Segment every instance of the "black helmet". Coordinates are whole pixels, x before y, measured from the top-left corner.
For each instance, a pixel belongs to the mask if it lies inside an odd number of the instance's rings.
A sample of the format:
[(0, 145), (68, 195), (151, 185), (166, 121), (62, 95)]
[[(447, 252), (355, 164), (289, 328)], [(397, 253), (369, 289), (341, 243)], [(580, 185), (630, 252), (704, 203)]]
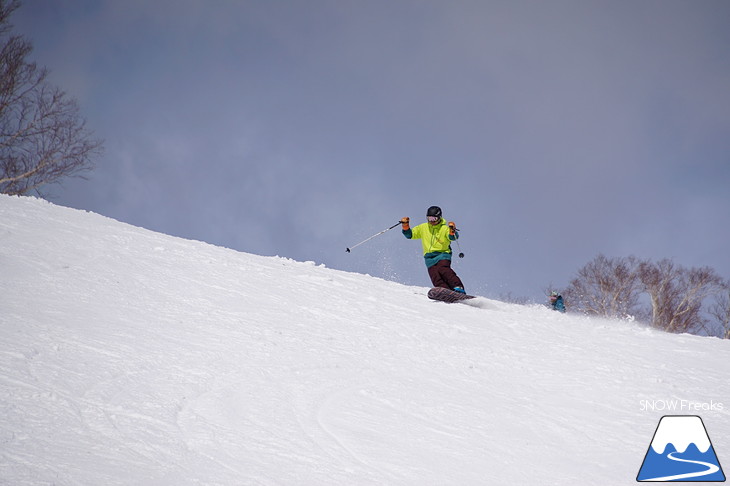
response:
[(426, 216), (428, 217), (431, 216), (440, 218), (442, 216), (442, 212), (440, 207), (436, 206), (432, 206), (428, 208)]

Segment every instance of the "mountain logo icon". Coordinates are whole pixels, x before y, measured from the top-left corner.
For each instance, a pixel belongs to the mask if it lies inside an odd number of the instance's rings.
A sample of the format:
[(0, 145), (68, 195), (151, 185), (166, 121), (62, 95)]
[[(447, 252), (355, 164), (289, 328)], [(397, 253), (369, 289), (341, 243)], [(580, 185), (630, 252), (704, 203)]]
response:
[(699, 416), (664, 416), (660, 420), (636, 479), (639, 482), (658, 482), (681, 481), (706, 482), (724, 482), (726, 478), (715, 452), (702, 420)]

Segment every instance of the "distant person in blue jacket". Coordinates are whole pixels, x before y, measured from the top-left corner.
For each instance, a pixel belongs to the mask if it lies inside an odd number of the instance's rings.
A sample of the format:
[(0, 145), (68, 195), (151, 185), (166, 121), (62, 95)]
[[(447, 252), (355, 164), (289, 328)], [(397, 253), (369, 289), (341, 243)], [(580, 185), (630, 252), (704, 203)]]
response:
[(566, 309), (564, 303), (563, 298), (557, 291), (552, 291), (550, 297), (550, 302), (552, 309), (560, 312), (565, 313)]

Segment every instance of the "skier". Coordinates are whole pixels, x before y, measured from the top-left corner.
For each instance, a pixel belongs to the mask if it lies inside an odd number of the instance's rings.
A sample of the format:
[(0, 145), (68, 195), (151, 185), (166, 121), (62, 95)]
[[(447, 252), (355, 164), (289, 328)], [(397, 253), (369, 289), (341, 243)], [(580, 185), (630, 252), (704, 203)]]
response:
[(401, 219), (402, 231), (405, 237), (409, 239), (421, 239), (425, 261), (432, 284), (436, 287), (441, 287), (453, 290), (460, 293), (465, 293), (463, 283), (451, 267), (452, 252), (450, 242), (457, 240), (459, 236), (454, 222), (449, 222), (447, 226), (440, 207), (432, 206), (427, 209), (427, 221), (410, 229), (408, 216)]
[(552, 291), (550, 295), (550, 302), (552, 309), (560, 312), (565, 313), (566, 309), (564, 303), (563, 298), (557, 291)]

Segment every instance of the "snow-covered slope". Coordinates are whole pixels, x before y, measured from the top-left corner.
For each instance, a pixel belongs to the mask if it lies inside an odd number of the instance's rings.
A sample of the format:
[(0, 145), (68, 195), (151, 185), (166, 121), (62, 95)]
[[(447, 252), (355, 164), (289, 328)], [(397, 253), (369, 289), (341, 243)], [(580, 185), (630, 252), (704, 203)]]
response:
[[(428, 301), (425, 287), (414, 287), (279, 257), (262, 257), (146, 231), (98, 215), (56, 206), (34, 198), (0, 197), (0, 485), (350, 485), (361, 484), (426, 485), (607, 485), (632, 484), (662, 414), (701, 414), (721, 463), (730, 463), (730, 341), (664, 333), (635, 324), (558, 314), (542, 307), (527, 307), (480, 299), (481, 308)], [(657, 410), (678, 403), (677, 410)]]

